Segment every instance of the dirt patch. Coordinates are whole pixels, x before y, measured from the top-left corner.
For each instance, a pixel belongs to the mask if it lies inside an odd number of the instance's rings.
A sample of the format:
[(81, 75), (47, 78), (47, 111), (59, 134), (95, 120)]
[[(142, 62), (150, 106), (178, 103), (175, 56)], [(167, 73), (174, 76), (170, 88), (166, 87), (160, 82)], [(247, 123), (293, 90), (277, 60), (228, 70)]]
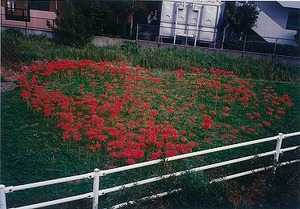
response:
[(7, 82), (8, 81), (16, 81), (18, 76), (27, 68), (25, 65), (18, 63), (16, 64), (5, 64), (5, 66), (1, 66), (1, 74)]

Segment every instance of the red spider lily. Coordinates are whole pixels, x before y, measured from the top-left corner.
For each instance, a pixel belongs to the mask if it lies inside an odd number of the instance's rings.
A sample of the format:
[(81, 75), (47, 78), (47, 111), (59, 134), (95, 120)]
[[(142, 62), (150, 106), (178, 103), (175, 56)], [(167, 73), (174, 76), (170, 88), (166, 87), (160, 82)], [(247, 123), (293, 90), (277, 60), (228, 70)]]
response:
[(93, 86), (97, 86), (98, 84), (98, 82), (91, 82), (90, 84)]
[[(115, 62), (93, 62), (88, 60), (74, 61), (63, 60), (46, 63), (38, 66), (32, 65), (18, 79), (20, 84), (22, 97), (27, 100), (35, 110), (42, 111), (46, 117), (57, 117), (59, 121), (57, 126), (61, 128), (64, 140), (86, 143), (87, 148), (97, 154), (100, 148), (105, 148), (110, 156), (124, 160), (130, 164), (144, 160), (150, 160), (189, 152), (200, 144), (192, 141), (194, 137), (204, 134), (205, 138), (222, 137), (225, 145), (230, 140), (236, 140), (241, 134), (246, 132), (250, 134), (257, 131), (253, 128), (261, 129), (271, 126), (271, 122), (262, 122), (273, 119), (280, 120), (293, 103), (287, 94), (279, 96), (271, 86), (265, 87), (259, 96), (255, 91), (254, 84), (233, 76), (232, 72), (216, 69), (205, 70), (207, 69), (192, 68), (192, 73), (188, 74), (183, 70), (179, 70), (172, 73), (164, 73), (164, 77), (155, 77), (142, 67), (131, 67), (129, 63)], [(76, 76), (82, 76), (89, 79), (89, 85), (80, 84), (69, 91), (68, 95), (64, 94), (64, 88), (59, 89), (51, 83), (58, 77), (68, 76), (72, 78)], [(240, 121), (245, 121), (246, 126), (241, 123), (240, 127), (233, 123), (235, 114), (242, 116)], [(184, 96), (180, 90), (169, 88), (177, 85), (184, 88)], [(241, 106), (246, 113), (241, 114), (234, 109)], [(206, 144), (213, 144), (211, 140), (205, 139)], [(263, 107), (266, 111), (259, 112)]]
[(213, 144), (213, 142), (211, 140), (207, 139), (203, 140), (209, 145)]
[(30, 96), (31, 96), (30, 92), (22, 89), (21, 91), (21, 95), (24, 99), (29, 100)]
[(229, 137), (229, 134), (225, 133), (226, 134), (222, 134), (221, 137), (221, 138), (225, 139)]
[(199, 106), (201, 110), (204, 110), (205, 109), (205, 105), (201, 103)]
[(211, 128), (211, 126), (212, 120), (210, 116), (206, 115), (205, 116), (202, 127), (205, 129), (207, 129)]
[(229, 114), (228, 113), (224, 113), (223, 116), (225, 117), (229, 117)]
[(150, 110), (149, 113), (150, 116), (159, 115), (159, 112), (155, 110)]
[(224, 112), (227, 112), (231, 109), (227, 106), (223, 108)]
[(232, 132), (232, 134), (236, 135), (239, 131), (237, 129), (233, 129)]

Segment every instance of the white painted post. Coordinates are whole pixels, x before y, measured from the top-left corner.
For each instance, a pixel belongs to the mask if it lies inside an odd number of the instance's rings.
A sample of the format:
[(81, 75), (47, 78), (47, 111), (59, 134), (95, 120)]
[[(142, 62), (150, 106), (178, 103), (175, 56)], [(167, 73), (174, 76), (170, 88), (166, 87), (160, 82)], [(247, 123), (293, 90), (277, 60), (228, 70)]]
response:
[(93, 182), (93, 205), (92, 209), (98, 209), (99, 195), (99, 185), (100, 179), (99, 181), (100, 177), (100, 170), (97, 168), (94, 169), (94, 174), (95, 176)]
[(0, 209), (4, 209), (8, 208), (6, 206), (6, 198), (5, 187), (4, 185), (0, 185)]
[(221, 49), (224, 49), (224, 45), (226, 34), (226, 30), (229, 26), (229, 24), (224, 28), (223, 33), (223, 35), (222, 40)]
[(279, 133), (276, 146), (276, 151), (274, 155), (274, 166), (275, 166), (273, 170), (274, 174), (275, 173), (277, 164), (278, 163), (281, 149), (282, 141), (284, 136), (283, 133)]
[(276, 49), (278, 41), (278, 38), (276, 38), (276, 41), (274, 46), (273, 55), (277, 54), (276, 53)]
[(244, 53), (246, 45), (247, 35), (245, 34), (244, 36), (243, 49), (242, 48), (243, 53)]
[(137, 29), (136, 36), (136, 40), (138, 40), (139, 30), (139, 24), (137, 24)]

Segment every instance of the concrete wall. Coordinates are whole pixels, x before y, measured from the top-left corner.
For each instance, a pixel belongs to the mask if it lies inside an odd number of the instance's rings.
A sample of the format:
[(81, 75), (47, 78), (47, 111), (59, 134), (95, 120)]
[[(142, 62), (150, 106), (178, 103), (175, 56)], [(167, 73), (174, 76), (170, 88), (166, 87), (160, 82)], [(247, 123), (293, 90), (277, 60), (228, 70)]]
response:
[(114, 38), (98, 36), (94, 36), (92, 40), (92, 42), (95, 46), (99, 46), (116, 45), (120, 45), (124, 44), (125, 39), (118, 38)]

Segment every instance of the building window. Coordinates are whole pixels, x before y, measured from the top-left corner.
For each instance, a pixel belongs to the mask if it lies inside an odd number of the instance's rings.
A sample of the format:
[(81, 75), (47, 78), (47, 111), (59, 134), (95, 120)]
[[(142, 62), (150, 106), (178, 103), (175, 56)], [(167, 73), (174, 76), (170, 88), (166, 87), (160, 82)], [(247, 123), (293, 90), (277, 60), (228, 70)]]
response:
[(49, 11), (50, 9), (50, 1), (48, 0), (29, 0), (28, 3), (29, 9), (34, 10), (38, 10)]
[(290, 13), (289, 11), (288, 18), (286, 28), (286, 29), (293, 30), (298, 30), (296, 29), (300, 28), (300, 12), (298, 11), (299, 12), (295, 11), (291, 11)]
[(11, 12), (15, 11), (15, 1), (13, 0), (7, 0), (7, 10)]

